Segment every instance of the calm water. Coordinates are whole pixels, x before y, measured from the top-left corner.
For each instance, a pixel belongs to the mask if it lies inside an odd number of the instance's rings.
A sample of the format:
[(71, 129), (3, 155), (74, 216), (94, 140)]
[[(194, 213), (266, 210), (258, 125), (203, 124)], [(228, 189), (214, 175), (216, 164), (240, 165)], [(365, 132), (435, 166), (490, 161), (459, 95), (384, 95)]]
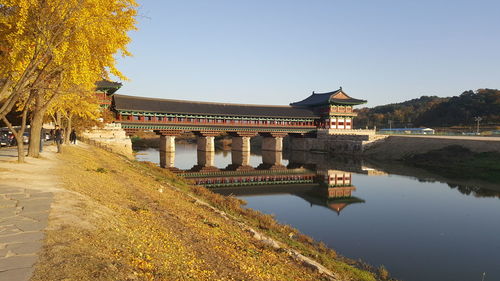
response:
[[(307, 171), (299, 169), (288, 169), (286, 173), (299, 174), (295, 179), (306, 178), (309, 173), (319, 173), (319, 179), (329, 175), (331, 189), (340, 188), (333, 184), (332, 178), (343, 179), (343, 188), (355, 187), (350, 198), (327, 199), (313, 192), (318, 184), (306, 183), (287, 183), (268, 185), (231, 187), (228, 183), (214, 190), (224, 194), (234, 194), (248, 202), (247, 206), (275, 216), (277, 220), (290, 225), (337, 250), (342, 255), (355, 259), (359, 258), (375, 266), (383, 265), (397, 278), (404, 280), (481, 280), (485, 271), (484, 280), (500, 280), (500, 184), (473, 182), (456, 187), (457, 181), (440, 178), (437, 182), (432, 175), (399, 167), (367, 166), (356, 161), (333, 162), (324, 156), (313, 156), (315, 165), (308, 165)], [(175, 166), (181, 169), (189, 169), (195, 165), (197, 157), (196, 147), (192, 145), (177, 145)], [(231, 152), (220, 152), (215, 153), (214, 166), (224, 168), (231, 164)], [(142, 152), (137, 159), (155, 162), (159, 161), (158, 150), (150, 149)], [(260, 155), (250, 155), (250, 164), (256, 168), (263, 161)], [(293, 161), (283, 160), (282, 164), (292, 166)], [(408, 175), (401, 176), (393, 173)]]

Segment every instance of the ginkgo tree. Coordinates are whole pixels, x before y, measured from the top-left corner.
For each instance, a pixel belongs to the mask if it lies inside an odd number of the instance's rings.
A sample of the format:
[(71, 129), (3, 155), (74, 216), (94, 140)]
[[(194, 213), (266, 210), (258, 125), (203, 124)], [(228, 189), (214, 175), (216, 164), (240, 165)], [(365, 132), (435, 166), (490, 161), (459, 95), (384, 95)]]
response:
[(24, 162), (24, 132), (26, 128), (26, 122), (32, 98), (31, 96), (26, 95), (18, 101), (17, 108), (20, 113), (21, 111), (21, 126), (17, 127), (17, 128), (12, 125), (9, 121), (6, 116), (2, 116), (1, 120), (5, 123), (14, 136), (15, 140), (17, 144), (18, 156), (18, 162)]
[(73, 128), (73, 123), (75, 119), (92, 120), (97, 121), (101, 114), (100, 107), (96, 96), (91, 91), (86, 93), (76, 93), (66, 94), (60, 97), (57, 101), (53, 102), (50, 108), (48, 109), (47, 114), (54, 118), (57, 115), (61, 116), (63, 120), (61, 124), (64, 129), (65, 142), (69, 144), (69, 135)]
[[(130, 54), (126, 47), (131, 40), (127, 32), (135, 29), (137, 9), (137, 3), (132, 0), (3, 0), (0, 3), (0, 119), (4, 118), (19, 102), (25, 95), (31, 97), (31, 143), (38, 143), (44, 115), (50, 104), (62, 95), (76, 92), (93, 91), (95, 81), (108, 78), (110, 73), (123, 80), (127, 79), (116, 67), (116, 55), (128, 56)], [(37, 149), (30, 149), (29, 156), (37, 156)]]

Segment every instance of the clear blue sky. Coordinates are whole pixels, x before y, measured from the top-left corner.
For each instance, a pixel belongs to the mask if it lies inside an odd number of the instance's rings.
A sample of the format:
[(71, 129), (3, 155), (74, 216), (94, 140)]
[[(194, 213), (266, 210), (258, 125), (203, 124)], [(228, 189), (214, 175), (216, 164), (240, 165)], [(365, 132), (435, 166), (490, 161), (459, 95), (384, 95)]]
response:
[(470, 89), (487, 88), (500, 88), (500, 1), (462, 0), (409, 1), (399, 0), (389, 1), (283, 0), (184, 0), (180, 1), (138, 0), (140, 4), (139, 30), (131, 34), (134, 42), (129, 46), (135, 57), (120, 59), (119, 67), (130, 79), (118, 93), (151, 97), (258, 104), (286, 104), (306, 98), (312, 91), (321, 92), (334, 90), (340, 86), (353, 97), (367, 99), (369, 106), (402, 101), (424, 95), (453, 96)]

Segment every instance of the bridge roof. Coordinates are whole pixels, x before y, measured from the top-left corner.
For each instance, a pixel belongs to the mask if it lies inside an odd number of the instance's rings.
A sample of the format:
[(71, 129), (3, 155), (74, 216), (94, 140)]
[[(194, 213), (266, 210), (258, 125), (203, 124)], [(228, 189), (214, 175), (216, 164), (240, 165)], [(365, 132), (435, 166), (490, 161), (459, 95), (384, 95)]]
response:
[(291, 106), (278, 106), (256, 105), (224, 103), (204, 102), (166, 99), (148, 98), (114, 94), (113, 97), (113, 105), (115, 110), (145, 111), (150, 112), (166, 113), (189, 114), (235, 116), (268, 117), (299, 118), (320, 118), (316, 115), (310, 110), (303, 108), (298, 108)]
[(324, 93), (317, 93), (313, 92), (313, 94), (301, 101), (289, 104), (292, 106), (309, 107), (333, 104), (350, 105), (356, 105), (365, 103), (368, 101), (353, 98), (344, 93), (341, 88), (335, 91)]

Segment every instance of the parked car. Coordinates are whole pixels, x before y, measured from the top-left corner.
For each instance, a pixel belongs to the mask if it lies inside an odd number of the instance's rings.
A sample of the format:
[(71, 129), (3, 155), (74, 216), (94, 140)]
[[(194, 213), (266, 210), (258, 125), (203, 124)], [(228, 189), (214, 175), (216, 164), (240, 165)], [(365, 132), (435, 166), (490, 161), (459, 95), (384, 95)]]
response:
[(9, 132), (8, 135), (9, 144), (7, 145), (12, 146), (18, 145), (17, 144), (14, 134), (11, 132)]
[(30, 133), (27, 132), (23, 133), (23, 138), (22, 136), (23, 142), (24, 144), (28, 144), (29, 142), (29, 134)]
[(10, 141), (8, 135), (8, 134), (2, 132), (1, 134), (0, 132), (0, 146), (10, 146)]

